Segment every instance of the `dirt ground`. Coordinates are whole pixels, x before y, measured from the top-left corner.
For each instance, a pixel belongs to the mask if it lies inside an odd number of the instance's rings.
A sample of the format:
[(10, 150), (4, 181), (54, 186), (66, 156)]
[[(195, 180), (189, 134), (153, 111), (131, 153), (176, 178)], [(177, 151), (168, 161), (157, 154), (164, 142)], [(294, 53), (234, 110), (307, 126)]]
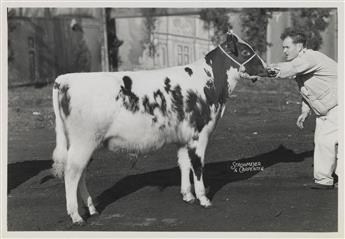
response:
[(212, 208), (204, 209), (197, 204), (191, 205), (184, 203), (179, 192), (180, 176), (176, 159), (176, 146), (169, 145), (158, 151), (139, 156), (136, 160), (130, 159), (128, 155), (108, 152), (102, 149), (96, 152), (88, 169), (88, 187), (97, 204), (100, 216), (88, 218), (83, 207), (79, 210), (87, 219), (87, 224), (82, 227), (72, 226), (70, 218), (66, 215), (64, 186), (63, 182), (48, 175), (51, 164), (51, 156), (55, 141), (54, 124), (51, 103), (51, 86), (38, 89), (26, 87), (9, 90), (8, 157), (8, 212), (7, 225), (9, 231), (167, 231), (176, 232), (180, 231), (259, 232), (336, 232), (338, 228), (338, 189), (329, 191), (309, 189), (308, 184), (312, 182), (312, 165), (314, 116), (307, 121), (304, 130), (299, 130), (295, 124), (300, 108), (294, 82), (280, 82), (270, 81), (253, 83), (249, 82), (241, 82), (227, 103), (226, 112), (210, 141), (206, 152), (205, 182), (209, 196), (213, 204)]

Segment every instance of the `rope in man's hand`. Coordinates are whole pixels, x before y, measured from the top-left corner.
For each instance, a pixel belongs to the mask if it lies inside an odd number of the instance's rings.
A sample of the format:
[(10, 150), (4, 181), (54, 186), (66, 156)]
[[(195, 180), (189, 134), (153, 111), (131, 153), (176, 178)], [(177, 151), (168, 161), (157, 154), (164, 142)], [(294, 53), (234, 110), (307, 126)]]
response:
[(266, 69), (268, 73), (268, 77), (277, 77), (280, 71), (278, 68), (272, 67), (270, 66)]
[[(245, 73), (245, 68), (242, 68), (242, 66), (239, 70), (239, 74), (242, 79), (251, 80), (254, 82), (261, 79), (263, 77), (259, 76), (250, 76), (246, 71)], [(267, 70), (267, 77), (278, 77), (279, 71), (279, 69), (273, 67), (269, 67), (265, 70)]]

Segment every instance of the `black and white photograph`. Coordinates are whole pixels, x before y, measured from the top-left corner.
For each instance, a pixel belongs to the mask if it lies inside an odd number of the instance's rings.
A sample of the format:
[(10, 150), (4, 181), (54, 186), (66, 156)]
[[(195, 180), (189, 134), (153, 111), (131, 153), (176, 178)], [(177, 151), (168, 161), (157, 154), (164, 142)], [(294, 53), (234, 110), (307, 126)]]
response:
[(142, 237), (168, 236), (251, 237), (344, 237), (344, 103), (344, 55), (343, 2), (249, 2), (171, 2), (167, 5), (156, 2), (109, 2), (103, 3), (54, 1), (20, 2), (2, 1), (1, 42), (2, 61), (1, 84), (1, 238), (39, 236), (42, 232), (45, 238), (84, 237), (86, 231), (100, 238), (105, 234)]

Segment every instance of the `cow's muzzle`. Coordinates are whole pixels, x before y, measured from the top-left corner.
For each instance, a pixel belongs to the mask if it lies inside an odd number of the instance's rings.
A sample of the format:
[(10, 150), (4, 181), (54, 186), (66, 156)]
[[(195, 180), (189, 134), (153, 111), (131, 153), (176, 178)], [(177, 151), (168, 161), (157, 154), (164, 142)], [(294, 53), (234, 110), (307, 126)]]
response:
[(239, 70), (239, 74), (242, 79), (248, 79), (252, 81), (252, 82), (256, 82), (258, 80), (262, 77), (260, 74), (256, 75), (249, 75), (246, 71), (244, 66), (241, 66)]

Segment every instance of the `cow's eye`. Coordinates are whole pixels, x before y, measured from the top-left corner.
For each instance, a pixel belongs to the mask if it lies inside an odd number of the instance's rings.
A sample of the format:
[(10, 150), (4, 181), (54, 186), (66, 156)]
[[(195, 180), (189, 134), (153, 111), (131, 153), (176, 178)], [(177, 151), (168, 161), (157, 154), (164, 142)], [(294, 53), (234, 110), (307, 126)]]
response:
[(247, 50), (242, 50), (241, 53), (241, 55), (245, 56), (249, 56), (251, 53)]

